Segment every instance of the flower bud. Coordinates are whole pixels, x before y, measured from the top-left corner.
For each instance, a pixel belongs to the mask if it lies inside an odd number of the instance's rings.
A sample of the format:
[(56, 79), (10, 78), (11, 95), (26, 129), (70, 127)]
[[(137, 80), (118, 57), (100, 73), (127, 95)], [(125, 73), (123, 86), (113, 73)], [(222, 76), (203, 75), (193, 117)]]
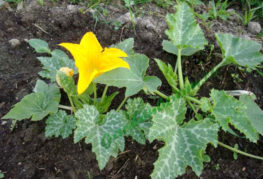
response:
[(62, 67), (62, 69), (61, 67), (59, 71), (63, 72), (68, 76), (72, 77), (74, 74), (74, 70), (70, 68), (66, 67)]
[(66, 67), (64, 67), (60, 68), (61, 69), (57, 72), (56, 79), (56, 80), (59, 86), (62, 87), (63, 85), (62, 86), (61, 81), (59, 73), (63, 73), (65, 75), (69, 77), (72, 77), (74, 74), (74, 70), (70, 68)]

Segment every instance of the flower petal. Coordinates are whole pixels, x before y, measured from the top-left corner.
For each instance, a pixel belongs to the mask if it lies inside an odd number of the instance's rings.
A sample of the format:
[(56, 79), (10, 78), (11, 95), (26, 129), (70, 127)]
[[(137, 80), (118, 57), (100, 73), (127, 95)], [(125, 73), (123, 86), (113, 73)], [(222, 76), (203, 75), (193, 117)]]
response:
[(80, 44), (82, 47), (83, 48), (84, 48), (90, 52), (94, 53), (98, 53), (102, 52), (103, 48), (101, 46), (99, 42), (94, 34), (95, 33), (89, 32), (87, 32), (82, 38)]
[(101, 56), (99, 60), (99, 63), (95, 64), (95, 65), (98, 70), (100, 74), (120, 67), (125, 68), (131, 69), (128, 63), (119, 57), (127, 57), (127, 54), (121, 50), (116, 48), (105, 48), (105, 49)]
[[(61, 43), (59, 45), (67, 49), (72, 55), (75, 61), (75, 64), (77, 68), (83, 68), (85, 65), (87, 68), (95, 66), (93, 64), (93, 61), (91, 60), (90, 59), (94, 58), (93, 57), (89, 55), (85, 49), (81, 48), (81, 46), (77, 44), (71, 43)], [(96, 54), (97, 53), (93, 54), (96, 55)]]
[(105, 48), (103, 52), (102, 51), (103, 55), (109, 56), (108, 55), (112, 57), (127, 57), (128, 55), (123, 51), (117, 48)]
[(92, 81), (95, 77), (97, 73), (97, 71), (95, 70), (89, 71), (91, 70), (83, 69), (79, 69), (79, 77), (78, 81), (77, 90), (78, 94), (81, 94), (86, 91), (86, 90), (89, 86)]

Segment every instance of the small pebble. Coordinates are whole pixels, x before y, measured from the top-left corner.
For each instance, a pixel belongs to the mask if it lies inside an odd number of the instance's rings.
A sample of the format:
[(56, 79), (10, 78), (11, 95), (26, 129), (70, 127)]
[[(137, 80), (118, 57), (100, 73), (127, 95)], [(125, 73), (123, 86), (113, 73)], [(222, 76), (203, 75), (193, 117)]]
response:
[(16, 10), (19, 11), (23, 9), (23, 6), (24, 2), (22, 1), (18, 3), (17, 6)]
[(78, 10), (78, 6), (76, 5), (67, 5), (67, 10), (69, 10), (71, 12), (77, 12)]
[(10, 41), (9, 39), (9, 44), (10, 44), (12, 48), (14, 48), (18, 47), (21, 43), (18, 39), (11, 39)]
[(261, 31), (261, 25), (257, 22), (249, 22), (248, 27), (249, 32), (253, 34), (259, 34)]

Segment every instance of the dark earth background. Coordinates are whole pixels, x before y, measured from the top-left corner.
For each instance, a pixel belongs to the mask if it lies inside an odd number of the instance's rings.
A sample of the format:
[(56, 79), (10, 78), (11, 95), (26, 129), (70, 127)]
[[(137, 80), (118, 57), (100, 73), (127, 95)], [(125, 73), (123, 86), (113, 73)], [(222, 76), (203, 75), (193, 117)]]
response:
[[(30, 1), (25, 4), (25, 8), (17, 10), (4, 7), (0, 7), (0, 118), (10, 110), (11, 106), (21, 100), (26, 94), (31, 93), (37, 79), (39, 78), (37, 74), (41, 69), (41, 65), (35, 57), (39, 56), (28, 46), (27, 40), (31, 38), (39, 38), (47, 41), (52, 49), (59, 48), (57, 44), (63, 42), (73, 42), (78, 43), (84, 33), (88, 31), (93, 31), (103, 46), (108, 46), (130, 37), (135, 37), (135, 51), (145, 54), (152, 59), (159, 58), (174, 65), (176, 57), (163, 52), (161, 45), (162, 40), (167, 38), (163, 32), (166, 28), (165, 15), (167, 11), (150, 3), (142, 7), (144, 14), (136, 20), (136, 36), (127, 15), (127, 10), (123, 8), (117, 8), (113, 6), (107, 6), (108, 14), (99, 20), (93, 19), (94, 11), (90, 10), (84, 14), (79, 11), (79, 6), (64, 3), (46, 4), (42, 7), (34, 1)], [(19, 179), (30, 178), (52, 179), (59, 178), (79, 179), (91, 177), (95, 179), (114, 178), (150, 178), (154, 163), (158, 156), (158, 149), (163, 146), (162, 142), (155, 141), (151, 144), (141, 145), (135, 142), (130, 138), (126, 138), (126, 145), (125, 152), (119, 154), (118, 158), (112, 158), (104, 170), (100, 171), (98, 167), (95, 155), (91, 152), (91, 146), (81, 142), (74, 145), (72, 137), (65, 140), (61, 138), (45, 138), (44, 133), (45, 121), (35, 122), (27, 120), (18, 122), (13, 132), (9, 129), (11, 122), (1, 120), (0, 125), (0, 169), (4, 174), (6, 178), (15, 178)], [(214, 32), (228, 32), (240, 36), (256, 40), (262, 44), (262, 39), (248, 32), (234, 16), (231, 21), (215, 21), (208, 26), (200, 22), (201, 25), (210, 44), (214, 44), (215, 48), (209, 60), (205, 59), (209, 53), (209, 47), (191, 57), (185, 58), (183, 63), (184, 75), (189, 77), (192, 82), (197, 81), (222, 59), (218, 56), (220, 49), (215, 43)], [(263, 178), (263, 161), (240, 156), (234, 161), (232, 152), (220, 147), (216, 148), (209, 146), (207, 152), (211, 157), (211, 163), (204, 163), (204, 170), (200, 178), (248, 178), (259, 179)], [(219, 70), (218, 74), (208, 81), (200, 92), (200, 96), (208, 96), (211, 88), (219, 89), (234, 90), (242, 89), (252, 91), (257, 97), (257, 102), (263, 109), (263, 78), (255, 73), (247, 73), (232, 66), (227, 66)], [(256, 145), (242, 138), (237, 138), (221, 132), (219, 136), (220, 141), (232, 146), (238, 144), (240, 149), (256, 155), (263, 155), (263, 143), (262, 136)], [(171, 90), (154, 61), (150, 59), (150, 65), (147, 74), (159, 76), (163, 83), (159, 90), (170, 95)], [(178, 178), (198, 178), (188, 167), (185, 175)], [(118, 106), (124, 96), (123, 92), (113, 101), (113, 107)], [(136, 96), (143, 97), (145, 101), (156, 104), (155, 100), (141, 93)], [(243, 82), (236, 83), (230, 75), (236, 73)], [(124, 24), (118, 29), (113, 24), (116, 18)], [(12, 39), (18, 39), (20, 43), (12, 45), (8, 42)], [(168, 12), (174, 12), (171, 8)], [(117, 88), (111, 88), (111, 92)]]

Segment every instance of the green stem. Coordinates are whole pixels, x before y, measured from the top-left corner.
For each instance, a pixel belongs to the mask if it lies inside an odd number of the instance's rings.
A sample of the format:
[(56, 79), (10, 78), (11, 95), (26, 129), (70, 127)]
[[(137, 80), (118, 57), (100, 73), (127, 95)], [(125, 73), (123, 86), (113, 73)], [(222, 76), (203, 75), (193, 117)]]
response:
[(99, 1), (90, 6), (90, 7), (83, 12), (83, 14), (87, 13), (89, 10), (93, 8), (99, 4), (100, 4), (100, 0)]
[(103, 103), (105, 99), (108, 88), (108, 85), (106, 85), (103, 92), (101, 100), (101, 103)]
[(201, 101), (200, 101), (197, 99), (190, 96), (185, 96), (185, 98), (196, 103), (196, 104), (200, 104), (198, 105), (202, 104)]
[(202, 78), (194, 88), (193, 90), (196, 94), (197, 93), (201, 86), (215, 73), (219, 68), (225, 64), (225, 60), (222, 60), (219, 64), (214, 67), (209, 73)]
[(190, 100), (187, 100), (187, 102), (194, 112), (196, 115), (197, 113), (197, 112), (194, 105), (192, 104)]
[(128, 98), (129, 97), (125, 97), (119, 106), (118, 105), (117, 112), (122, 108), (122, 107), (125, 103)]
[(263, 77), (263, 73), (257, 69), (255, 69), (257, 73)]
[(68, 95), (68, 96), (70, 103), (71, 106), (74, 113), (76, 112), (76, 109), (72, 99), (70, 95)]
[(161, 92), (157, 90), (155, 90), (154, 93), (165, 99), (168, 99), (169, 97)]
[(134, 13), (132, 12), (131, 7), (129, 7), (129, 11), (131, 19), (132, 25), (134, 32), (135, 37), (136, 36), (136, 32), (135, 23)]
[(178, 61), (177, 59), (174, 71), (174, 73), (177, 73), (178, 67)]
[(72, 107), (63, 105), (58, 105), (58, 109), (59, 108), (71, 111), (73, 110)]
[(181, 56), (181, 51), (183, 50), (179, 49), (178, 48), (177, 61), (178, 65), (178, 69), (179, 83), (180, 89), (184, 89), (184, 83), (182, 71)]
[(218, 141), (218, 144), (223, 147), (228, 149), (236, 153), (238, 153), (242, 155), (256, 159), (263, 160), (263, 157), (258, 156), (244, 152), (230, 146), (225, 144)]
[(96, 84), (95, 82), (93, 86), (94, 98), (94, 105), (96, 105), (97, 101), (97, 89)]

